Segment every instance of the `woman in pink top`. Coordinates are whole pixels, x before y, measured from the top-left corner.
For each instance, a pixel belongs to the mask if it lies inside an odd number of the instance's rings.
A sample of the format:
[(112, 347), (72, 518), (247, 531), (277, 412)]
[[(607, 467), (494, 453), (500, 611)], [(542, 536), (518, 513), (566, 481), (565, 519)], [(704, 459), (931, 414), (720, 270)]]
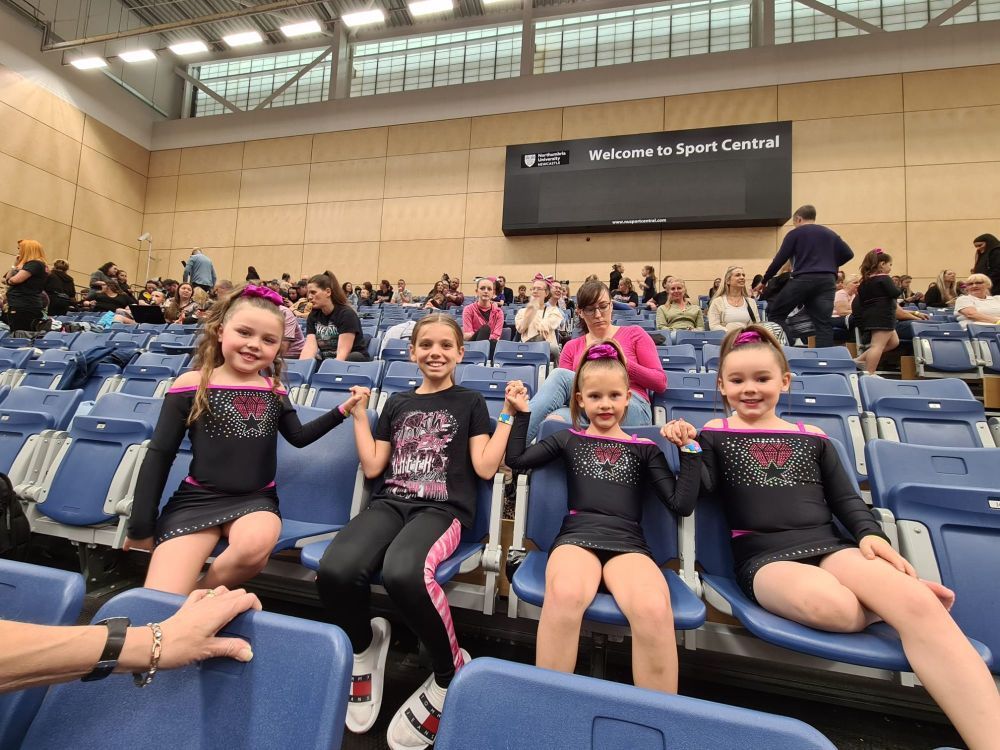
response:
[(462, 322), (463, 337), (467, 341), (489, 340), (491, 357), (496, 342), (502, 335), (504, 324), (504, 315), (501, 309), (493, 302), (494, 288), (494, 282), (492, 278), (484, 277), (477, 280), (477, 292), (475, 304), (467, 305), (463, 311)]
[(622, 426), (652, 425), (652, 414), (648, 391), (661, 392), (666, 388), (666, 378), (654, 344), (648, 333), (638, 326), (615, 326), (612, 322), (612, 309), (610, 293), (607, 286), (599, 281), (587, 281), (578, 290), (576, 303), (581, 328), (585, 335), (571, 340), (564, 345), (557, 368), (547, 378), (531, 402), (531, 413), (527, 441), (534, 441), (542, 421), (548, 418), (570, 421), (568, 405), (575, 372), (586, 349), (600, 340), (614, 339), (623, 350), (627, 364), (631, 396)]

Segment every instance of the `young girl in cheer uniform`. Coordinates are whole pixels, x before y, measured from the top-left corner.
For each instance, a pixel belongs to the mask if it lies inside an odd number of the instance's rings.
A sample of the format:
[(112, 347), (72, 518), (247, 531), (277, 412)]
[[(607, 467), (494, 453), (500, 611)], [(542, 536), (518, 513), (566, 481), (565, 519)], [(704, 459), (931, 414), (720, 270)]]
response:
[(384, 480), (368, 506), (334, 537), (319, 565), (317, 584), (320, 597), (332, 620), (350, 636), (355, 656), (346, 724), (352, 732), (365, 733), (374, 725), (380, 709), (386, 655), (390, 639), (390, 625), (384, 618), (370, 619), (370, 583), (381, 569), (383, 584), (406, 622), (430, 652), (434, 671), (396, 713), (388, 728), (388, 745), (395, 750), (426, 747), (434, 741), (448, 684), (470, 656), (459, 648), (446, 595), (434, 579), (436, 568), (456, 550), (463, 528), (473, 524), (476, 507), (476, 478), (493, 480), (506, 447), (511, 411), (508, 404), (491, 439), (492, 424), (482, 395), (454, 384), (454, 372), (464, 353), (462, 331), (450, 315), (431, 314), (419, 320), (411, 333), (410, 356), (422, 372), (423, 382), (413, 391), (394, 394), (385, 406), (373, 436), (365, 412), (369, 390), (357, 386), (351, 393), (361, 397), (352, 413), (361, 466), (367, 478)]
[[(515, 471), (529, 470), (561, 458), (566, 462), (569, 484), (570, 510), (553, 545), (546, 570), (545, 598), (538, 628), (536, 664), (541, 667), (571, 673), (575, 668), (582, 618), (603, 580), (629, 622), (633, 639), (633, 672), (635, 685), (673, 693), (677, 692), (678, 666), (669, 591), (665, 579), (652, 558), (641, 528), (643, 495), (651, 488), (670, 511), (689, 516), (696, 503), (700, 479), (697, 447), (681, 449), (680, 479), (676, 482), (661, 449), (652, 441), (630, 437), (621, 427), (631, 394), (625, 356), (615, 342), (601, 341), (587, 348), (575, 377), (570, 405), (574, 428), (560, 431), (526, 449), (529, 415), (525, 388), (516, 382), (508, 385), (507, 400), (517, 411), (505, 461)], [(590, 422), (585, 431), (578, 429), (581, 410)]]
[[(199, 584), (202, 588), (235, 587), (257, 574), (265, 565), (281, 530), (275, 478), (278, 432), (297, 448), (310, 444), (337, 426), (360, 399), (354, 395), (339, 407), (303, 426), (280, 383), (282, 360), (277, 356), (283, 339), (284, 325), (281, 296), (265, 287), (248, 285), (216, 303), (206, 321), (194, 363), (196, 368), (179, 376), (165, 397), (160, 416), (137, 480), (136, 493), (124, 548), (154, 551), (144, 586), (184, 595), (195, 589), (202, 567), (221, 537), (226, 537), (230, 545), (215, 560)], [(158, 516), (158, 506), (172, 464), (185, 434), (190, 436), (192, 451), (191, 470)], [(261, 370), (272, 370), (272, 378), (260, 376)]]
[[(728, 334), (720, 350), (719, 388), (734, 417), (709, 421), (698, 437), (702, 453), (703, 493), (718, 493), (730, 525), (737, 580), (746, 595), (773, 613), (817, 629), (845, 633), (858, 632), (880, 618), (897, 630), (912, 669), (973, 750), (1000, 747), (1000, 697), (986, 666), (948, 613), (955, 594), (939, 584), (917, 579), (913, 567), (895, 551), (852, 486), (833, 445), (821, 430), (811, 425), (787, 423), (774, 412), (781, 393), (788, 390), (791, 376), (782, 348), (764, 327), (751, 325)], [(696, 436), (693, 426), (677, 419), (663, 429), (674, 444), (684, 445)], [(835, 516), (848, 531), (848, 536), (842, 535), (832, 521)]]

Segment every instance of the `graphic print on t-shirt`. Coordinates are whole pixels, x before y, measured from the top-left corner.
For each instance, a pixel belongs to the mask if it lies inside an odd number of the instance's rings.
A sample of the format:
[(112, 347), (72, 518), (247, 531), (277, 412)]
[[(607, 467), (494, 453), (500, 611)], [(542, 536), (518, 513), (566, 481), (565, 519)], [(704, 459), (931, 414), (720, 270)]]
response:
[(448, 501), (447, 478), (449, 459), (448, 449), (458, 425), (455, 417), (447, 410), (426, 412), (411, 411), (403, 413), (393, 425), (393, 452), (390, 466), (391, 474), (384, 483), (388, 492), (406, 498)]
[(760, 436), (749, 440), (745, 438), (727, 438), (723, 443), (723, 449), (730, 458), (724, 471), (725, 478), (735, 486), (792, 486), (804, 483), (815, 483), (821, 480), (816, 473), (814, 452), (809, 442), (793, 436), (773, 437)]
[(620, 445), (610, 441), (606, 442), (593, 439), (584, 439), (573, 450), (573, 468), (584, 476), (593, 479), (599, 479), (629, 485), (637, 483), (640, 479), (640, 463), (638, 457), (632, 452), (623, 450)]
[(337, 326), (331, 322), (324, 324), (317, 320), (315, 323), (315, 335), (319, 349), (335, 349), (339, 335), (339, 330)]
[(207, 435), (212, 438), (255, 438), (270, 434), (277, 429), (277, 421), (280, 410), (280, 403), (278, 399), (267, 393), (252, 390), (232, 389), (209, 389), (209, 408), (204, 417), (203, 424)]

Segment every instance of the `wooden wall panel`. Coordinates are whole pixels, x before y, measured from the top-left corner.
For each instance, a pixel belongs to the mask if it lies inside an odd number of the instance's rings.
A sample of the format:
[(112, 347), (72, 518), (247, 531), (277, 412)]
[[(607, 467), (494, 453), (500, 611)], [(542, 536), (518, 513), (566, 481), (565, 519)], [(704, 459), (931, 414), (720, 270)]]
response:
[(777, 120), (777, 86), (769, 86), (736, 90), (700, 93), (666, 97), (664, 126), (665, 130), (677, 130), (743, 124), (771, 122)]
[(241, 173), (238, 169), (231, 171), (208, 172), (196, 174), (183, 174), (178, 177), (176, 200), (176, 211), (194, 211), (229, 208), (236, 208), (239, 203)]
[(902, 111), (902, 81), (900, 75), (885, 75), (868, 77), (783, 85), (778, 87), (778, 119), (783, 120), (801, 120), (900, 112)]
[(562, 124), (563, 116), (561, 108), (527, 112), (523, 112), (476, 117), (472, 119), (470, 148), (475, 149), (481, 148), (560, 140), (562, 136)]
[(313, 141), (313, 135), (296, 136), (245, 142), (242, 167), (248, 169), (301, 164), (308, 164), (311, 160)]
[(382, 127), (329, 133), (319, 133), (313, 137), (311, 162), (322, 162), (386, 156), (387, 150), (388, 128)]
[(391, 126), (388, 131), (388, 139), (387, 152), (388, 156), (459, 150), (467, 150), (470, 146), (471, 121), (468, 117), (458, 119)]
[(904, 101), (906, 111), (957, 108), (1000, 104), (1000, 64), (953, 69), (907, 73), (903, 75)]
[(563, 139), (573, 139), (637, 133), (654, 132), (661, 130), (664, 119), (664, 100), (660, 98), (568, 107), (563, 109)]
[(384, 193), (386, 160), (384, 156), (364, 159), (355, 159), (312, 164), (309, 179), (308, 202), (313, 203), (381, 199)]
[(295, 204), (304, 204), (308, 201), (310, 164), (270, 167), (243, 170), (239, 198), (239, 207), (258, 206), (271, 206)]
[(10, 106), (0, 103), (0, 132), (4, 133), (0, 141), (0, 152), (4, 153), (70, 182), (75, 181), (77, 177), (81, 147), (80, 142)]
[(903, 117), (901, 113), (795, 121), (793, 128), (793, 171), (798, 172), (825, 171), (902, 166), (904, 162), (904, 140)]

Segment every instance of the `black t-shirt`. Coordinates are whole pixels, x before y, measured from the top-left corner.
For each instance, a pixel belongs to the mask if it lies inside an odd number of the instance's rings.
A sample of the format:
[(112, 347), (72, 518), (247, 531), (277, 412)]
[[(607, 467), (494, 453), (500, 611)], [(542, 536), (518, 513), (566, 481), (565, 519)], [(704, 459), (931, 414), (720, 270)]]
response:
[(110, 297), (105, 294), (101, 294), (95, 298), (94, 311), (99, 312), (113, 312), (119, 309), (127, 307), (134, 302), (128, 297), (122, 294)]
[(638, 295), (635, 291), (624, 293), (616, 290), (612, 300), (626, 304), (631, 303), (638, 307), (639, 299)]
[(469, 439), (478, 435), (490, 435), (492, 423), (482, 394), (454, 385), (447, 390), (430, 394), (418, 394), (414, 391), (394, 394), (389, 400), (377, 424), (374, 439), (391, 443), (391, 458), (376, 496), (388, 499), (443, 509), (452, 514), (466, 527), (470, 527), (475, 520), (477, 479), (469, 451)]
[(646, 276), (644, 282), (642, 300), (644, 303), (654, 298), (656, 293), (655, 282), (655, 278), (652, 276)]
[(9, 285), (7, 296), (9, 303), (17, 306), (17, 311), (30, 310), (42, 310), (43, 306), (41, 294), (45, 286), (47, 275), (45, 264), (37, 259), (24, 263), (21, 269), (32, 275), (22, 283)]
[(668, 297), (668, 291), (660, 291), (654, 295), (653, 299), (658, 307), (666, 304)]
[(336, 356), (340, 334), (355, 334), (352, 352), (358, 352), (368, 355), (363, 339), (362, 329), (358, 315), (351, 307), (344, 305), (335, 305), (333, 310), (328, 316), (319, 309), (314, 307), (307, 319), (307, 334), (315, 335), (321, 358), (332, 358)]

